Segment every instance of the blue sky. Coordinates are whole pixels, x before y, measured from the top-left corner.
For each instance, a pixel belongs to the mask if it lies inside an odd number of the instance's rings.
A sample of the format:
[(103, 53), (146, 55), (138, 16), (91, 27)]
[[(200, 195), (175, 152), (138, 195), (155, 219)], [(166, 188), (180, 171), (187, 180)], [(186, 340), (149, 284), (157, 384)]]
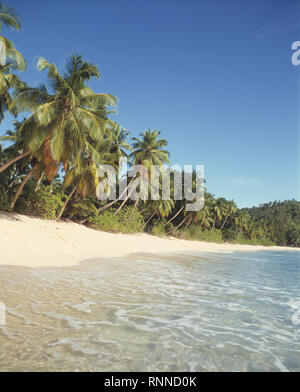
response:
[[(291, 64), (292, 42), (300, 39), (300, 2), (295, 0), (202, 0), (116, 0), (112, 3), (99, 0), (56, 0), (40, 2), (36, 0), (12, 0), (8, 3), (18, 9), (23, 21), (22, 33), (5, 32), (16, 44), (28, 61), (28, 68), (22, 77), (34, 86), (44, 78), (36, 69), (36, 58), (42, 56), (61, 67), (69, 54), (82, 53), (85, 58), (99, 65), (102, 76), (101, 81), (94, 81), (91, 85), (96, 92), (107, 92), (119, 97), (118, 114), (112, 117), (134, 136), (148, 128), (159, 129), (168, 140), (172, 164), (204, 164), (208, 190), (215, 195), (235, 200), (240, 208), (274, 200), (300, 199), (299, 164), (299, 85), (300, 68)], [(0, 133), (4, 133), (11, 125), (8, 119), (1, 124)]]

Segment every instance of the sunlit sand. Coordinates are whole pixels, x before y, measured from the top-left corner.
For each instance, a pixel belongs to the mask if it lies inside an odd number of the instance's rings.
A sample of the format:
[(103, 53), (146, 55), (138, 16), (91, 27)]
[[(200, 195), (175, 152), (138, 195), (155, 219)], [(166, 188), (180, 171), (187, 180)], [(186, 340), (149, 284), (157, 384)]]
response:
[(143, 252), (150, 253), (160, 253), (186, 251), (201, 251), (205, 252), (230, 251), (270, 250), (291, 249), (284, 247), (269, 247), (246, 245), (220, 244), (174, 239), (176, 238), (161, 238), (145, 234), (138, 234), (130, 235), (109, 233), (93, 230), (82, 225), (69, 222), (48, 221), (15, 214), (8, 214), (0, 213), (0, 264), (7, 265), (33, 266), (37, 267), (50, 266), (70, 266), (75, 265), (84, 260), (97, 257), (124, 257), (130, 254)]

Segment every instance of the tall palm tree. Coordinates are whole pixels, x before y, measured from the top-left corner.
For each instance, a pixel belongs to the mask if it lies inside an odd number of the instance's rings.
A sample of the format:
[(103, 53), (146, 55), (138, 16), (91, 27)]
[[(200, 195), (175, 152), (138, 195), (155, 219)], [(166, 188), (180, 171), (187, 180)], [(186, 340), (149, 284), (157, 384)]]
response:
[(221, 231), (224, 227), (229, 217), (233, 216), (236, 213), (237, 209), (235, 203), (232, 201), (228, 201), (224, 199), (222, 199), (220, 206), (222, 213), (222, 214), (225, 218), (220, 228)]
[[(162, 147), (167, 147), (168, 143), (166, 139), (159, 139), (160, 133), (159, 131), (149, 129), (140, 134), (141, 138), (131, 138), (134, 142), (132, 146), (134, 151), (129, 155), (132, 160), (132, 164), (137, 165), (143, 165), (146, 169), (148, 173), (147, 179), (151, 177), (151, 166), (156, 165), (160, 167), (165, 163), (169, 163), (169, 152)], [(123, 207), (133, 192), (129, 192), (127, 196), (115, 213), (116, 216)], [(143, 183), (143, 178), (140, 179), (142, 185), (142, 181)], [(131, 182), (127, 188), (128, 189), (131, 184)]]
[(215, 203), (214, 204), (211, 209), (211, 216), (213, 220), (213, 224), (211, 229), (214, 230), (215, 227), (217, 222), (221, 221), (222, 217), (222, 212), (219, 206)]
[(0, 168), (0, 172), (4, 170), (11, 164), (27, 155), (34, 156), (45, 166), (45, 173), (49, 180), (53, 179), (61, 163), (66, 170), (71, 161), (79, 162), (82, 151), (91, 156), (97, 154), (92, 142), (101, 139), (102, 133), (112, 122), (100, 116), (100, 108), (116, 104), (116, 98), (109, 94), (96, 94), (85, 84), (94, 77), (99, 78), (100, 74), (98, 68), (89, 62), (83, 61), (81, 56), (75, 55), (70, 57), (64, 73), (60, 74), (56, 66), (42, 58), (38, 59), (38, 70), (48, 69), (48, 80), (53, 92), (49, 92), (44, 84), (36, 88), (26, 86), (18, 89), (15, 95), (15, 106), (20, 111), (27, 111), (31, 115), (22, 123), (21, 131), (25, 136), (24, 148), (21, 154), (13, 160)]
[(97, 185), (98, 187), (99, 181), (98, 172), (96, 163), (89, 158), (80, 157), (80, 164), (73, 167), (68, 170), (65, 177), (64, 182), (65, 189), (72, 186), (71, 192), (68, 196), (59, 214), (57, 220), (61, 219), (65, 209), (75, 192), (83, 199), (88, 195), (96, 195)]
[(149, 171), (152, 165), (156, 165), (161, 166), (165, 163), (169, 163), (169, 157), (170, 153), (162, 147), (167, 147), (168, 143), (166, 139), (159, 139), (160, 131), (149, 129), (140, 134), (141, 138), (134, 137), (132, 140), (134, 141), (133, 146), (133, 152), (129, 155), (132, 159), (133, 164), (140, 164), (145, 166)]
[(123, 129), (117, 124), (110, 129), (107, 132), (104, 142), (102, 143), (102, 147), (103, 151), (107, 150), (109, 155), (110, 155), (110, 159), (114, 159), (116, 164), (119, 165), (119, 159), (123, 157), (128, 157), (128, 151), (132, 151), (132, 147), (127, 140), (129, 133), (127, 130)]

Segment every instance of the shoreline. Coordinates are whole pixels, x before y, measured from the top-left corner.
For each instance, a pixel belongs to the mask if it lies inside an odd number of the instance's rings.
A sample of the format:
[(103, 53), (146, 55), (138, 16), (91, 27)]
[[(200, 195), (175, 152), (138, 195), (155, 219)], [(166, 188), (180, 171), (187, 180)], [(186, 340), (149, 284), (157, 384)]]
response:
[(186, 251), (209, 252), (260, 251), (265, 250), (274, 251), (300, 251), (300, 248), (273, 246), (242, 245), (225, 243), (221, 244), (179, 239), (173, 237), (163, 238), (144, 233), (138, 234), (118, 234), (98, 231), (73, 222), (58, 222), (16, 214), (0, 212), (0, 265), (31, 267), (57, 267), (76, 266), (85, 259), (119, 257), (124, 258), (135, 253), (147, 253), (156, 254), (182, 252)]

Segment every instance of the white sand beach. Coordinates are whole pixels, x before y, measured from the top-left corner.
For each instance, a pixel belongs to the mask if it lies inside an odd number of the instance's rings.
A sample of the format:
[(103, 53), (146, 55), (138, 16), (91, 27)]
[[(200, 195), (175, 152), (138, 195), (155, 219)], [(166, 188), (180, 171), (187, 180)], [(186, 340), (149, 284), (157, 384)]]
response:
[(137, 234), (131, 235), (110, 233), (93, 230), (82, 225), (70, 222), (63, 222), (49, 221), (31, 217), (15, 214), (0, 213), (0, 265), (13, 265), (33, 267), (60, 266), (73, 266), (84, 260), (95, 258), (123, 257), (133, 253), (160, 253), (190, 251), (214, 252), (235, 251), (280, 250), (295, 250), (295, 248), (281, 247), (270, 247), (246, 245), (220, 244), (183, 240), (172, 238), (161, 238), (146, 234)]

